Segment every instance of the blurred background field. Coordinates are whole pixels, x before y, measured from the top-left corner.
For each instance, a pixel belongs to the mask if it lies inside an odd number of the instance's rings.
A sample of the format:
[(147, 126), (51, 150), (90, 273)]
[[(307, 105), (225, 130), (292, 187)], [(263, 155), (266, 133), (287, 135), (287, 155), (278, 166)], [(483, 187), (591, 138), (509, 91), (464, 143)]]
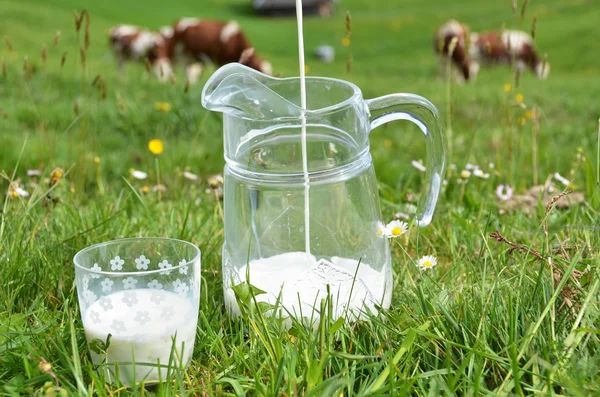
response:
[[(290, 335), (276, 331), (275, 321), (255, 327), (227, 320), (223, 305), (220, 268), (223, 226), (218, 202), (209, 180), (224, 167), (221, 117), (201, 108), (201, 88), (213, 69), (186, 92), (182, 67), (175, 83), (161, 84), (140, 64), (129, 64), (121, 75), (109, 50), (105, 29), (123, 22), (156, 29), (184, 16), (238, 20), (257, 50), (281, 77), (297, 75), (296, 19), (257, 17), (246, 0), (160, 1), (1, 0), (0, 59), (6, 66), (0, 81), (0, 165), (3, 206), (0, 233), (0, 278), (7, 284), (0, 294), (0, 393), (29, 395), (53, 379), (37, 365), (41, 356), (51, 362), (61, 387), (71, 393), (109, 394), (89, 363), (73, 285), (72, 256), (87, 245), (120, 237), (161, 235), (189, 240), (202, 248), (202, 310), (193, 365), (188, 374), (155, 392), (166, 396), (174, 390), (202, 395), (311, 395), (333, 390), (339, 395), (478, 395), (598, 395), (600, 360), (598, 356), (598, 248), (600, 199), (597, 182), (600, 57), (596, 34), (600, 11), (591, 0), (529, 2), (522, 18), (520, 0), (515, 13), (509, 1), (342, 0), (330, 19), (306, 18), (305, 25), (307, 74), (341, 78), (357, 83), (366, 98), (397, 92), (414, 92), (434, 102), (450, 128), (451, 157), (447, 180), (433, 224), (424, 230), (415, 227), (394, 246), (395, 283), (392, 310), (370, 324), (332, 331), (327, 354), (318, 336), (302, 330)], [(438, 61), (433, 52), (433, 34), (440, 24), (453, 17), (478, 30), (513, 28), (531, 31), (533, 16), (537, 17), (535, 41), (540, 53), (546, 54), (553, 70), (545, 82), (526, 72), (518, 81), (507, 66), (482, 70), (475, 84), (455, 85), (440, 77)], [(416, 126), (397, 122), (372, 132), (371, 144), (386, 221), (399, 212), (409, 212), (422, 188), (422, 174), (410, 165), (424, 157), (425, 144)], [(570, 180), (569, 188), (584, 194), (585, 202), (546, 214), (543, 201), (507, 210), (495, 195), (497, 184), (510, 184), (518, 195), (551, 179), (556, 172)], [(508, 253), (508, 247), (487, 237), (498, 229), (510, 240), (554, 257), (556, 268), (549, 268), (526, 253)], [(90, 10), (90, 46), (82, 63), (83, 31), (74, 31), (73, 10)], [(434, 253), (440, 263), (431, 276), (419, 274), (410, 258)], [(326, 65), (312, 55), (313, 48), (326, 44), (336, 48), (336, 61)], [(467, 163), (476, 164), (491, 178), (459, 178)], [(18, 178), (31, 197), (12, 199), (9, 178)], [(409, 334), (418, 339), (393, 366), (387, 367)], [(274, 360), (261, 335), (269, 333), (282, 348)], [(164, 152), (157, 158), (147, 150), (151, 138), (164, 142)], [(344, 46), (346, 10), (350, 12), (352, 23), (350, 46)], [(132, 178), (131, 168), (149, 173), (145, 181)], [(57, 166), (65, 171), (57, 185), (50, 179)], [(341, 382), (339, 388), (319, 389), (328, 379)], [(367, 391), (388, 370), (378, 393)], [(184, 170), (199, 175), (197, 182), (184, 178)], [(27, 177), (27, 170), (41, 170), (41, 177)], [(556, 194), (568, 187), (554, 179)], [(577, 279), (570, 276), (575, 269), (584, 274)], [(160, 183), (167, 191), (152, 191)]]

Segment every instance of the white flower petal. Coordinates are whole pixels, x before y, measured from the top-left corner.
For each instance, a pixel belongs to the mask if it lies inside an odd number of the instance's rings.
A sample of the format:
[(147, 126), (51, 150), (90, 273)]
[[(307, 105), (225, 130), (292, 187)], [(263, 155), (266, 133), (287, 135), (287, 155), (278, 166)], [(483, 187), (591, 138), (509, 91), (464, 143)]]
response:
[(562, 176), (557, 172), (553, 174), (554, 179), (555, 179), (560, 182), (566, 186), (568, 186), (570, 183), (570, 181)]
[(142, 171), (137, 170), (133, 170), (132, 169), (131, 174), (135, 179), (142, 180), (146, 179), (148, 176), (148, 174)]
[(422, 172), (424, 172), (426, 171), (426, 167), (421, 163), (415, 160), (412, 160), (411, 163), (412, 166), (418, 170)]
[(198, 175), (192, 173), (188, 171), (184, 171), (183, 174), (184, 177), (189, 180), (196, 181), (199, 179)]

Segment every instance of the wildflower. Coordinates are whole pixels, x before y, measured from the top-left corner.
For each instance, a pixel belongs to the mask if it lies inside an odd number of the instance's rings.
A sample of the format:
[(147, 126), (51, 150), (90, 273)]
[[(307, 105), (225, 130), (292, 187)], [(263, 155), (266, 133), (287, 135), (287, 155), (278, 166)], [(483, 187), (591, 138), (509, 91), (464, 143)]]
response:
[(159, 139), (153, 139), (149, 142), (148, 147), (150, 151), (150, 152), (156, 155), (160, 155), (163, 151), (164, 149), (163, 142)]
[(450, 164), (449, 168), (454, 171), (458, 169), (457, 168), (456, 164), (452, 163), (453, 164)]
[(29, 192), (20, 187), (19, 180), (13, 182), (10, 186), (9, 191), (10, 193), (13, 198), (22, 197), (29, 197)]
[(183, 175), (186, 179), (194, 181), (198, 180), (199, 176), (188, 171), (184, 171), (183, 174)]
[(473, 175), (483, 179), (488, 179), (490, 175), (488, 174), (490, 173), (485, 173), (480, 169), (478, 168), (473, 171)]
[(133, 169), (129, 169), (131, 174), (135, 179), (142, 180), (146, 179), (148, 176), (148, 174), (142, 171), (137, 170)]
[(513, 197), (513, 190), (511, 186), (507, 184), (501, 184), (497, 186), (496, 190), (496, 194), (497, 198), (503, 201), (506, 201)]
[(426, 167), (420, 162), (413, 160), (412, 162), (411, 160), (411, 165), (418, 170), (422, 172), (424, 172), (426, 171)]
[(553, 177), (554, 179), (560, 182), (566, 186), (568, 186), (570, 183), (571, 182), (567, 179), (563, 177), (557, 172), (553, 174)]
[(221, 186), (222, 186), (224, 181), (222, 176), (221, 175), (217, 175), (212, 177), (208, 180), (210, 186), (212, 189), (216, 189)]
[(63, 177), (64, 173), (63, 174), (63, 169), (59, 167), (57, 167), (52, 171), (49, 183), (50, 185), (51, 186), (52, 186), (58, 183)]
[(469, 163), (468, 162), (465, 166), (466, 171), (467, 170), (471, 170), (469, 171), (475, 170), (479, 168), (477, 165)]
[(418, 262), (417, 266), (418, 266), (420, 270), (426, 271), (428, 269), (432, 268), (437, 265), (437, 260), (434, 256), (430, 255), (426, 255), (421, 258)]
[(160, 111), (164, 112), (168, 112), (171, 110), (171, 106), (169, 103), (165, 102), (156, 102), (154, 105), (154, 109)]
[(15, 191), (19, 197), (29, 197), (30, 194), (25, 190), (19, 186), (15, 186)]
[(495, 167), (495, 163), (491, 162), (490, 162), (488, 166), (490, 169), (494, 169)]
[(532, 119), (534, 114), (532, 110), (527, 110), (525, 113), (525, 117), (528, 119)]
[(503, 85), (503, 89), (505, 93), (507, 93), (511, 92), (512, 89), (511, 84), (506, 83), (506, 84)]
[(341, 42), (342, 46), (346, 47), (350, 46), (350, 44), (351, 42), (349, 37), (344, 37)]
[(95, 156), (94, 159), (94, 163), (96, 164), (100, 164), (101, 160), (99, 156)]
[(158, 185), (153, 186), (153, 191), (156, 192), (163, 192), (167, 191), (167, 190), (166, 186), (162, 184), (158, 184)]
[(395, 218), (398, 219), (402, 219), (407, 220), (409, 219), (409, 215), (403, 212), (396, 212), (394, 215)]
[(392, 147), (393, 142), (389, 139), (385, 139), (387, 140), (384, 140), (384, 145), (387, 149), (388, 148)]
[(407, 232), (408, 228), (408, 227), (407, 223), (402, 221), (396, 220), (395, 220), (391, 222), (386, 226), (386, 231), (385, 233), (387, 237), (391, 238), (395, 238)]
[(144, 185), (141, 189), (141, 191), (143, 194), (147, 194), (149, 191), (149, 187), (145, 185), (145, 187)]
[(386, 235), (386, 228), (383, 222), (379, 221), (377, 221), (377, 229), (376, 234), (377, 232), (377, 237), (382, 238)]
[(465, 180), (469, 178), (471, 176), (471, 172), (468, 170), (462, 170), (460, 174), (460, 178)]
[(518, 103), (522, 103), (524, 99), (524, 97), (521, 93), (517, 93), (515, 96), (515, 101)]
[(524, 117), (520, 117), (517, 121), (518, 125), (520, 126), (524, 126), (526, 123), (526, 118)]
[(36, 169), (32, 169), (27, 171), (27, 175), (30, 177), (37, 177), (41, 176), (41, 171), (40, 171)]

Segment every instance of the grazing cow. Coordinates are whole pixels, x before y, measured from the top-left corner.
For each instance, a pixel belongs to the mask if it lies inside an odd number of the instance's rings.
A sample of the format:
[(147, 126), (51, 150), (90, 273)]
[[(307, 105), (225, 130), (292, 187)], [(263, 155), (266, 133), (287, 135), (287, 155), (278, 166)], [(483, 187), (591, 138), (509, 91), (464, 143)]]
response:
[(505, 64), (510, 64), (520, 71), (524, 71), (528, 68), (540, 79), (546, 79), (550, 70), (550, 65), (538, 56), (531, 36), (525, 32), (508, 30), (472, 33), (468, 26), (455, 20), (450, 20), (441, 26), (435, 34), (434, 43), (435, 52), (440, 55), (443, 65), (450, 52), (452, 65), (460, 71), (460, 76), (466, 81), (474, 80), (479, 72), (480, 65)]
[(191, 80), (190, 73), (201, 74), (201, 68), (205, 63), (210, 62), (220, 66), (232, 62), (239, 62), (266, 74), (272, 74), (271, 64), (261, 59), (256, 53), (237, 22), (233, 21), (226, 22), (211, 20), (202, 20), (195, 18), (185, 18), (177, 21), (174, 25), (173, 39), (170, 44), (170, 48), (164, 53), (170, 53), (172, 59), (184, 58), (188, 64), (188, 79)]
[(108, 31), (110, 45), (120, 67), (122, 70), (126, 61), (145, 61), (153, 49), (163, 41), (159, 34), (131, 25), (119, 25), (112, 28)]

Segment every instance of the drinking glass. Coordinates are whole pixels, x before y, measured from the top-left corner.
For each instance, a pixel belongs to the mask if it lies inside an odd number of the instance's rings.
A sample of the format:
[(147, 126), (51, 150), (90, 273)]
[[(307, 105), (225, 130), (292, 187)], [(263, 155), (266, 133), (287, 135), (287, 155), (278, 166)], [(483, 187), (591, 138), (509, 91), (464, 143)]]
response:
[(111, 241), (91, 246), (77, 253), (74, 258), (76, 285), (82, 319), (93, 363), (105, 371), (108, 378), (112, 381), (118, 378), (124, 384), (165, 380), (169, 371), (185, 368), (190, 362), (194, 345), (199, 307), (200, 283), (200, 251), (193, 243), (167, 238), (132, 238)]

